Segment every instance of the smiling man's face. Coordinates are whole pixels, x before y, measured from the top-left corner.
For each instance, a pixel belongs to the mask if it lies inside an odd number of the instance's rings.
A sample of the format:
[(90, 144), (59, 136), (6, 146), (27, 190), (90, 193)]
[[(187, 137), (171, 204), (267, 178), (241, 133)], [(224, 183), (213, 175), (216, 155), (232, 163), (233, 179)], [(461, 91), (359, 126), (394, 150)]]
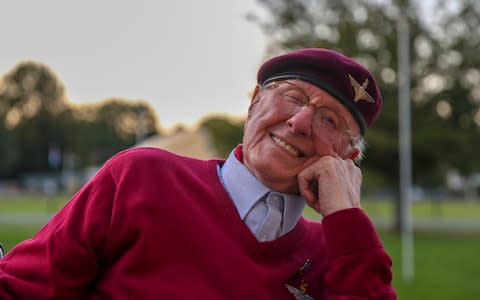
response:
[[(324, 129), (316, 129), (312, 127), (312, 121), (319, 107), (331, 109), (339, 116), (355, 137), (359, 134), (359, 128), (352, 116), (342, 104), (323, 90), (309, 83), (299, 80), (287, 80), (277, 86), (267, 87), (256, 91), (249, 110), (249, 116), (246, 123), (243, 141), (244, 164), (255, 176), (271, 189), (286, 193), (298, 193), (297, 176), (299, 172), (322, 156), (328, 155), (345, 158), (349, 155), (345, 152), (351, 141), (339, 139), (333, 143)], [(308, 103), (292, 111), (290, 101), (296, 101), (299, 96), (308, 99)], [(334, 119), (329, 121), (338, 122)]]

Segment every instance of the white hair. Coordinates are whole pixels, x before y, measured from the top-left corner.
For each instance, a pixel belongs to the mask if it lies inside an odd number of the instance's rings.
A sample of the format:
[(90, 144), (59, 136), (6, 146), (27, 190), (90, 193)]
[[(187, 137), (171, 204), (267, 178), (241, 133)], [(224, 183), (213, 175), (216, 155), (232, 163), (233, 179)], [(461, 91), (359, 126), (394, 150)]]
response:
[(359, 163), (362, 161), (365, 155), (365, 152), (366, 144), (363, 136), (360, 136), (360, 138), (358, 138), (358, 140), (354, 146), (353, 144), (353, 148), (358, 150), (358, 154), (356, 158), (355, 157), (354, 162)]

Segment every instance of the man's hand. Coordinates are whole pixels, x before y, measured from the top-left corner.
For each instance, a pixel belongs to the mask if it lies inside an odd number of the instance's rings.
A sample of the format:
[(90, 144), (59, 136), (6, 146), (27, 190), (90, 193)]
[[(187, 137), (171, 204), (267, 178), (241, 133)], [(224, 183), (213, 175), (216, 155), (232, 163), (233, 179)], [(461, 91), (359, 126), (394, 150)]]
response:
[(324, 217), (337, 211), (349, 208), (360, 207), (360, 190), (362, 179), (362, 174), (360, 169), (354, 165), (353, 160), (347, 160), (330, 156), (324, 156), (300, 172), (297, 177), (299, 185), (300, 193), (306, 198), (308, 205), (314, 209)]

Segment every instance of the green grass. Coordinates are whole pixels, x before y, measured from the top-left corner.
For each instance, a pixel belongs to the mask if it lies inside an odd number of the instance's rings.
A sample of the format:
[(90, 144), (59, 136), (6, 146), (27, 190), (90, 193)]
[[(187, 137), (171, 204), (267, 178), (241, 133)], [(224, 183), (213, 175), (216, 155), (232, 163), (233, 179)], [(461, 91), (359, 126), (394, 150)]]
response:
[[(416, 201), (412, 203), (412, 211), (414, 217), (451, 217), (455, 218), (462, 217), (480, 217), (480, 202), (468, 202), (456, 200), (441, 201), (437, 200), (427, 200), (423, 201)], [(362, 207), (370, 214), (376, 216), (389, 216), (393, 215), (394, 205), (392, 201), (379, 201), (367, 200), (362, 202)]]
[(0, 240), (6, 251), (8, 251), (20, 242), (33, 236), (34, 233), (40, 229), (41, 225), (33, 225), (29, 224), (19, 225), (8, 225), (2, 224), (0, 227)]
[(69, 200), (70, 196), (63, 195), (51, 196), (13, 196), (7, 197), (3, 196), (0, 200), (0, 212), (3, 213), (13, 212), (32, 213), (42, 213), (46, 212), (49, 213), (58, 211), (65, 203), (65, 202)]
[(478, 282), (478, 271), (480, 267), (479, 255), (480, 251), (480, 240), (478, 236), (460, 235), (449, 235), (434, 233), (416, 233), (414, 242), (415, 254), (415, 278), (413, 282), (404, 282), (402, 278), (401, 257), (401, 242), (398, 236), (383, 233), (382, 238), (386, 249), (393, 259), (394, 285), (398, 293), (398, 299), (433, 299), (437, 300), (458, 299), (478, 299), (480, 294), (480, 286)]
[[(441, 217), (464, 218), (480, 218), (480, 201), (467, 203), (462, 201), (455, 200), (443, 201), (428, 200), (426, 201), (417, 201), (412, 204), (413, 217)], [(69, 200), (71, 196), (67, 195), (60, 195), (51, 197), (43, 196), (28, 196), (2, 197), (0, 200), (0, 213), (15, 212), (43, 213), (45, 212), (49, 213), (54, 212), (63, 206), (65, 202)], [(393, 211), (394, 207), (392, 201), (384, 200), (377, 200), (363, 199), (362, 206), (369, 215), (377, 217), (386, 217), (393, 216)], [(317, 214), (307, 207), (305, 214), (310, 217), (315, 218)]]
[[(401, 241), (398, 236), (389, 232), (383, 231), (380, 233), (386, 249), (391, 256), (393, 261), (394, 285), (398, 293), (398, 299), (406, 299), (410, 300), (421, 299), (449, 300), (454, 299), (475, 300), (479, 298), (480, 292), (480, 286), (478, 282), (480, 266), (480, 236), (470, 233), (416, 232), (414, 241), (415, 253), (415, 281), (406, 283), (402, 280), (401, 257)], [(473, 218), (480, 217), (480, 203), (463, 203), (455, 201), (446, 201), (441, 203), (427, 202), (415, 202), (413, 206), (414, 216), (421, 217), (439, 216), (450, 217), (464, 217)], [(46, 212), (50, 213), (57, 210), (70, 198), (66, 196), (60, 196), (55, 198), (46, 198), (24, 197), (20, 198), (0, 199), (0, 213), (17, 212), (41, 213)], [(1, 224), (0, 229), (0, 238), (7, 251), (24, 239), (30, 238), (34, 233), (40, 229), (41, 225), (15, 225)], [(393, 209), (392, 203), (385, 201), (363, 201), (363, 207), (372, 216), (390, 216)], [(305, 215), (315, 218), (319, 216), (308, 208)]]
[[(412, 209), (413, 217), (422, 218), (435, 217), (458, 218), (480, 218), (480, 202), (469, 202), (455, 201), (449, 200), (451, 201), (417, 201), (412, 204)], [(379, 201), (365, 199), (362, 203), (362, 207), (370, 216), (381, 217), (392, 217), (394, 210), (394, 202), (385, 200)], [(312, 209), (307, 207), (304, 213), (309, 217), (316, 218), (316, 214)]]

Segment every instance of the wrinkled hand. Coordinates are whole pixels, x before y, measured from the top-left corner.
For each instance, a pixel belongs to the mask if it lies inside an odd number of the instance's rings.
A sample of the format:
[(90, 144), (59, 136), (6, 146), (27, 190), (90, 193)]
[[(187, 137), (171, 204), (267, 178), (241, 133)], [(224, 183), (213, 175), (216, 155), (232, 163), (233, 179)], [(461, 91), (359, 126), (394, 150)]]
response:
[(309, 206), (313, 208), (324, 217), (337, 211), (349, 208), (360, 207), (360, 190), (362, 179), (362, 174), (360, 169), (354, 165), (353, 160), (347, 160), (330, 156), (324, 156), (301, 171), (297, 176), (300, 192), (306, 199)]

